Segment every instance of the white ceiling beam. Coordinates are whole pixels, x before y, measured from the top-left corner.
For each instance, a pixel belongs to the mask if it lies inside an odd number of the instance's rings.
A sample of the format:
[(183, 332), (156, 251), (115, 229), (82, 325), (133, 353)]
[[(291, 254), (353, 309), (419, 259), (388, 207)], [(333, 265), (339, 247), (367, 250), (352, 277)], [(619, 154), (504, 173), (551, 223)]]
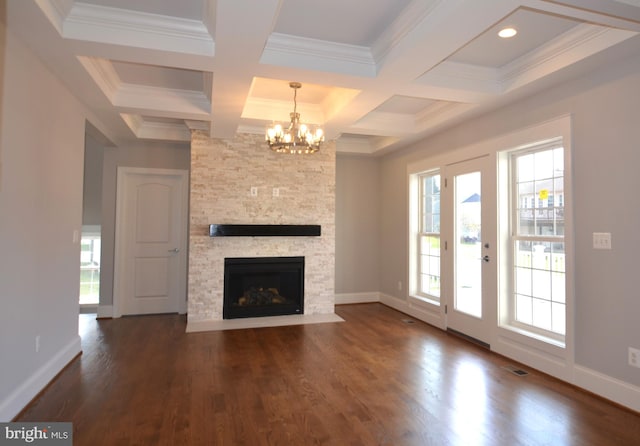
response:
[[(214, 71), (212, 89), (212, 136), (222, 138), (230, 138), (234, 137), (241, 120), (242, 111), (250, 90), (254, 73), (273, 27), (280, 7), (280, 0), (262, 0), (258, 2), (250, 0), (217, 0), (217, 6), (215, 32), (216, 50), (216, 65), (223, 68), (219, 71)], [(238, 26), (242, 26), (248, 32), (238, 32)]]
[(332, 72), (345, 74), (353, 76), (374, 77), (376, 73), (376, 66), (370, 50), (366, 47), (350, 45), (276, 33), (272, 33), (269, 38), (260, 63), (289, 67), (297, 67), (309, 70), (315, 70), (323, 72)]

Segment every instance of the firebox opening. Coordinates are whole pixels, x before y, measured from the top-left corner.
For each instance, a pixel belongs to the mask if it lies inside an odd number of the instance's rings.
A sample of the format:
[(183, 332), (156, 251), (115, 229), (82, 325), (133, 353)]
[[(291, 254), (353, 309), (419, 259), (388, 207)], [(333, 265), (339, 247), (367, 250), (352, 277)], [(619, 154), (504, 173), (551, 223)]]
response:
[(225, 258), (224, 298), (223, 305), (223, 319), (298, 314), (303, 314), (304, 302), (304, 257), (260, 257), (256, 258)]

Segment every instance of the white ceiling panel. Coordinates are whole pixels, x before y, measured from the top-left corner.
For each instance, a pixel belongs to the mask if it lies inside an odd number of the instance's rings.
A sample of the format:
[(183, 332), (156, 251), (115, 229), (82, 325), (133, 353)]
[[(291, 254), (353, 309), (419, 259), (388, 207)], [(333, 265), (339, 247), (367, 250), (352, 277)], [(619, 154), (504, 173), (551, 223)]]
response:
[[(521, 8), (498, 23), (470, 42), (450, 57), (449, 61), (481, 66), (498, 68), (539, 47), (580, 24), (581, 21), (528, 9)], [(517, 35), (511, 38), (505, 39), (498, 36), (498, 32), (505, 27), (511, 27), (517, 30)]]
[(82, 0), (82, 3), (86, 3), (91, 4), (108, 7), (169, 16), (179, 17), (189, 19), (198, 20), (202, 20), (203, 4), (203, 0), (172, 0), (168, 1), (158, 0)]
[(371, 0), (365, 1), (323, 0), (283, 0), (274, 32), (350, 45), (371, 46), (388, 26), (410, 2), (410, 0)]

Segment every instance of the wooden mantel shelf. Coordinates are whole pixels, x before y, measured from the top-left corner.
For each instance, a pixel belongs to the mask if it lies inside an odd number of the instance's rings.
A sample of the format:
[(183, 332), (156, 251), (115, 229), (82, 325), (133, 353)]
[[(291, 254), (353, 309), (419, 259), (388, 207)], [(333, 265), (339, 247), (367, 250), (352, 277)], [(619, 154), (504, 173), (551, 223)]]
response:
[(210, 237), (248, 236), (321, 236), (321, 225), (269, 225), (241, 224), (210, 224), (209, 231)]

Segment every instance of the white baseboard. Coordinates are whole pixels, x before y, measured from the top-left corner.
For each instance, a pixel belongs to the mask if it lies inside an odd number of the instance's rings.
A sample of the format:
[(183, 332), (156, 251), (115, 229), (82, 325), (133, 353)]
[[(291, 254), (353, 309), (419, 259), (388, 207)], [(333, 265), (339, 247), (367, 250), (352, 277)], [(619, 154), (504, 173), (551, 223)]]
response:
[(443, 320), (439, 313), (440, 312), (429, 311), (427, 304), (419, 304), (382, 293), (380, 293), (380, 302), (390, 307), (413, 317), (426, 323), (441, 329), (445, 328)]
[(576, 365), (574, 368), (574, 383), (575, 385), (616, 403), (629, 408), (640, 413), (640, 387), (635, 386), (625, 382), (585, 367)]
[(113, 306), (111, 305), (99, 305), (97, 309), (97, 318), (112, 318), (113, 316)]
[(358, 293), (341, 293), (335, 295), (335, 305), (348, 304), (369, 303), (380, 302), (380, 293), (376, 292), (362, 292)]
[(310, 324), (340, 322), (344, 322), (344, 319), (334, 313), (328, 314), (294, 315), (264, 317), (215, 320), (193, 321), (187, 323), (186, 332), (217, 331), (239, 329), (272, 327), (294, 325)]
[(76, 336), (68, 344), (21, 384), (6, 398), (0, 404), (0, 422), (9, 422), (25, 408), (29, 403), (40, 391), (46, 387), (53, 378), (81, 352), (81, 340), (80, 336)]
[(501, 355), (519, 362), (523, 364), (567, 382), (573, 383), (573, 365), (570, 359), (570, 355), (563, 349), (549, 345), (545, 345), (539, 341), (529, 339), (525, 336), (515, 333), (511, 333), (507, 330), (499, 329), (495, 337), (491, 343), (491, 350)]

